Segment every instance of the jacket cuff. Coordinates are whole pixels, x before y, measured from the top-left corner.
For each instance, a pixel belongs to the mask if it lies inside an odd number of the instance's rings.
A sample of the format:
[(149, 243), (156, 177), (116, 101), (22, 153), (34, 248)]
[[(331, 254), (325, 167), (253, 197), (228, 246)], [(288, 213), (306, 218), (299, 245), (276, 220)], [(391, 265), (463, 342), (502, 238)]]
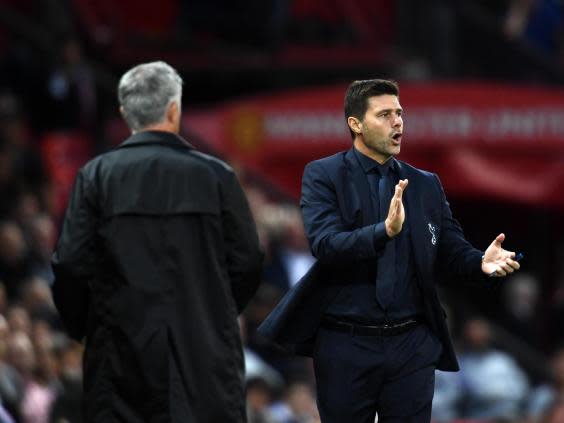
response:
[(387, 242), (391, 239), (387, 234), (384, 222), (380, 222), (374, 225), (373, 238), (373, 244), (376, 251), (384, 247)]

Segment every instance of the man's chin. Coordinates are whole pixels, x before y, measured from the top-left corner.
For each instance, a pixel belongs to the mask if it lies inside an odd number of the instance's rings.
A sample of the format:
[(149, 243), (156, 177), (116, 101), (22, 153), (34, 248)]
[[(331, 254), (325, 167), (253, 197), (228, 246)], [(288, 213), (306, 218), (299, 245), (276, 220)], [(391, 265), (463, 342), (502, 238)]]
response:
[(401, 150), (401, 146), (397, 145), (399, 146), (394, 146), (391, 148), (390, 148), (388, 153), (392, 156), (395, 156), (399, 154)]

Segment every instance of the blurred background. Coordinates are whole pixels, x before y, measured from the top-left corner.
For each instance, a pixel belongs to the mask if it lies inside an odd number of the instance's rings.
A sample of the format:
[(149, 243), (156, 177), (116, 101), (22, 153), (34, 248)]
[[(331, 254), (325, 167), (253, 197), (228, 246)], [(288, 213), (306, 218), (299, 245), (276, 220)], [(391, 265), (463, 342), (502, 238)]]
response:
[(162, 0), (157, 3), (144, 0), (0, 0), (0, 422), (80, 422), (81, 346), (65, 337), (50, 297), (52, 277), (49, 261), (75, 172), (90, 158), (122, 142), (129, 134), (117, 111), (116, 88), (121, 73), (142, 61), (165, 60), (177, 69), (185, 81), (183, 135), (200, 150), (220, 156), (235, 167), (246, 190), (267, 255), (262, 286), (241, 319), (247, 367), (247, 398), (250, 423), (306, 423), (318, 421), (310, 360), (287, 357), (256, 335), (256, 327), (313, 262), (304, 234), (298, 203), (303, 166), (310, 161), (351, 147), (342, 110), (345, 87), (355, 79), (390, 78), (399, 81), (404, 114), (405, 141), (399, 158), (440, 175), (453, 211), (472, 243), (483, 250), (500, 231), (507, 235), (505, 248), (523, 252), (522, 271), (486, 289), (446, 283), (440, 288), (463, 369), (458, 373), (438, 373), (433, 413), (436, 422), (564, 422), (564, 1), (556, 0)]

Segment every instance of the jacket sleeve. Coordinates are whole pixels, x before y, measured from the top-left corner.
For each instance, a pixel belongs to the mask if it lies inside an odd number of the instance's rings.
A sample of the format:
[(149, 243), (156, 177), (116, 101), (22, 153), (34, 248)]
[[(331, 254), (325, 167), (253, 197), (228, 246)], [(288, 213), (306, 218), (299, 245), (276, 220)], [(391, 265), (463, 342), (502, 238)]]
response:
[(55, 277), (53, 288), (53, 298), (64, 325), (72, 338), (80, 340), (85, 336), (88, 312), (89, 296), (88, 282), (94, 273), (96, 260), (95, 237), (98, 215), (93, 196), (93, 190), (89, 187), (82, 169), (77, 176), (70, 197), (61, 231), (52, 260), (52, 265)]
[(485, 276), (481, 270), (481, 260), (483, 252), (473, 247), (465, 238), (461, 227), (459, 223), (453, 216), (440, 181), (437, 175), (434, 174), (441, 197), (442, 219), (441, 232), (438, 249), (438, 267), (441, 274), (446, 275), (457, 280), (469, 282), (474, 281), (483, 281)]
[(260, 248), (255, 224), (245, 195), (234, 173), (229, 171), (222, 190), (223, 203), (222, 208), (222, 220), (224, 239), (226, 244), (227, 270), (230, 279), (232, 293), (239, 313), (243, 310), (258, 288), (260, 281), (262, 268), (263, 254)]
[(301, 206), (306, 234), (310, 244), (313, 256), (322, 262), (330, 264), (346, 264), (367, 259), (376, 258), (378, 253), (390, 238), (386, 234), (384, 222), (353, 229), (343, 221), (337, 198), (335, 187), (320, 162), (312, 162), (306, 166), (302, 181), (302, 187)]

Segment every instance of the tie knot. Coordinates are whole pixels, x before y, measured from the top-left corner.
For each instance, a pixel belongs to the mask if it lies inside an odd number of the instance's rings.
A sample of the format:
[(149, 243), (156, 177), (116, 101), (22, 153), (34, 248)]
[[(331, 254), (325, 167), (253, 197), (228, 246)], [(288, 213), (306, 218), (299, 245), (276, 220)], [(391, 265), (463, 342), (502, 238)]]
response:
[(374, 172), (378, 175), (382, 177), (386, 177), (388, 174), (390, 170), (390, 166), (386, 164), (386, 165), (377, 166), (374, 170)]

